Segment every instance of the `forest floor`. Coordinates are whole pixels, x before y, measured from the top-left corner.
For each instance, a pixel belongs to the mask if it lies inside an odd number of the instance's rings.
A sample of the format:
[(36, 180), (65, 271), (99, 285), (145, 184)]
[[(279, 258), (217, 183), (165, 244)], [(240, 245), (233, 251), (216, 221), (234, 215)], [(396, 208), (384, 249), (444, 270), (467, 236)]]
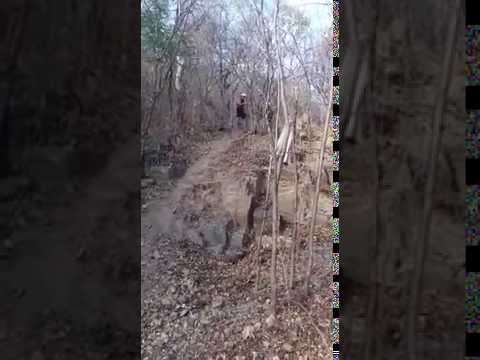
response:
[[(185, 219), (190, 216), (188, 207), (180, 206), (182, 200), (204, 184), (205, 193), (199, 198), (204, 199), (213, 182), (231, 183), (244, 175), (243, 170), (255, 168), (268, 166), (268, 136), (244, 134), (222, 135), (203, 145), (197, 153), (196, 159), (183, 177), (175, 181), (159, 178), (142, 189), (142, 280), (142, 359), (324, 359), (331, 358), (331, 281), (330, 264), (331, 252), (329, 215), (332, 205), (328, 190), (321, 193), (319, 211), (321, 220), (314, 246), (315, 257), (311, 290), (308, 296), (296, 289), (288, 296), (285, 290), (285, 265), (289, 249), (291, 228), (284, 231), (279, 243), (279, 276), (278, 321), (274, 326), (268, 321), (270, 290), (269, 282), (270, 256), (269, 241), (265, 241), (261, 251), (262, 273), (259, 291), (255, 292), (254, 243), (250, 244), (246, 255), (234, 261), (206, 254), (202, 247), (185, 239), (182, 235), (189, 224)], [(303, 266), (306, 262), (305, 224), (300, 224), (298, 264), (302, 266), (298, 271), (303, 274)], [(283, 176), (284, 188), (292, 188), (293, 165), (289, 165)], [(296, 288), (303, 289), (303, 284), (299, 279)], [(313, 153), (308, 158), (314, 164)]]

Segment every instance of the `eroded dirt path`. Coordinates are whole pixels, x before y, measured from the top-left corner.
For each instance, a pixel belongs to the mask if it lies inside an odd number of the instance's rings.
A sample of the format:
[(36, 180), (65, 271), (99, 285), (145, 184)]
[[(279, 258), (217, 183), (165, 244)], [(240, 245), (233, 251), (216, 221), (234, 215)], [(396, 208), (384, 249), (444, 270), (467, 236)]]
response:
[[(175, 210), (178, 205), (182, 195), (194, 185), (208, 181), (209, 168), (211, 160), (220, 153), (226, 150), (231, 139), (227, 137), (212, 141), (205, 150), (205, 154), (187, 170), (186, 174), (174, 184), (171, 184), (158, 193), (159, 196), (149, 201), (142, 205), (142, 296), (152, 288), (152, 282), (157, 286), (168, 273), (168, 269), (175, 265), (175, 250), (178, 245), (176, 241), (171, 241), (178, 236), (181, 231), (182, 223), (175, 217)], [(164, 266), (158, 267), (162, 262), (158, 261), (160, 256), (163, 260)], [(160, 276), (150, 277), (154, 273)]]
[(211, 324), (203, 309), (208, 305), (215, 308), (222, 306), (224, 301), (220, 296), (210, 304), (212, 297), (201, 293), (211, 289), (206, 282), (209, 278), (215, 280), (214, 271), (203, 276), (202, 272), (209, 272), (208, 260), (197, 254), (192, 244), (185, 243), (181, 237), (184, 224), (174, 213), (182, 197), (195, 185), (211, 181), (212, 163), (222, 152), (227, 150), (232, 138), (227, 136), (210, 142), (202, 157), (190, 167), (182, 178), (159, 193), (157, 197), (143, 205), (142, 210), (142, 358), (148, 359), (205, 358), (206, 348), (202, 342), (200, 327), (204, 327)]
[[(298, 359), (302, 356), (316, 359), (331, 358), (329, 332), (331, 310), (328, 277), (314, 277), (314, 294), (308, 300), (300, 299), (287, 303), (282, 292), (279, 296), (279, 326), (271, 329), (265, 321), (269, 310), (269, 285), (265, 273), (262, 277), (260, 294), (254, 294), (252, 254), (234, 263), (206, 255), (202, 248), (185, 239), (184, 234), (190, 223), (186, 219), (190, 214), (181, 207), (182, 197), (190, 195), (195, 187), (237, 180), (235, 174), (228, 170), (231, 165), (237, 171), (237, 163), (245, 163), (244, 152), (253, 144), (227, 136), (207, 144), (200, 157), (174, 185), (164, 181), (162, 189), (142, 206), (142, 356), (143, 360), (152, 359), (274, 359), (276, 357)], [(319, 266), (313, 270), (316, 274), (328, 272), (330, 244), (327, 234), (315, 244)], [(325, 209), (332, 208), (327, 195), (323, 195)], [(225, 162), (225, 154), (236, 159), (228, 166)], [(267, 260), (264, 271), (268, 268), (268, 256), (264, 255)], [(238, 155), (232, 153), (237, 147)]]

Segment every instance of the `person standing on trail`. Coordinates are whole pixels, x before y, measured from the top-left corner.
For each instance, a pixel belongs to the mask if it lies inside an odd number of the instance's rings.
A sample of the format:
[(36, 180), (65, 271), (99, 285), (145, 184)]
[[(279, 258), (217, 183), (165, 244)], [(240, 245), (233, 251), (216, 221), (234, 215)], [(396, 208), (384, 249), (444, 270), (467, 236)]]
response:
[(272, 108), (271, 103), (268, 103), (266, 111), (267, 126), (268, 126), (270, 130), (272, 130), (274, 125), (274, 113)]
[(246, 95), (247, 94), (243, 93), (240, 96), (240, 101), (237, 105), (236, 109), (237, 113), (237, 120), (238, 128), (245, 128), (246, 126), (245, 120), (247, 116), (246, 109)]

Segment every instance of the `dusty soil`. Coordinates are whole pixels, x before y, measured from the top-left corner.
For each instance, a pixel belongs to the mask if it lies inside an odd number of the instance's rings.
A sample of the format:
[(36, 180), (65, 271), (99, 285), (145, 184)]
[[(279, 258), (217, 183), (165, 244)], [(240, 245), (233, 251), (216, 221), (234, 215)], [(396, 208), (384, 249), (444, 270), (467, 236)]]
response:
[[(218, 215), (222, 212), (221, 189), (232, 189), (227, 185), (268, 169), (268, 138), (249, 134), (226, 135), (203, 146), (200, 158), (189, 168), (184, 176), (175, 182), (160, 177), (143, 189), (142, 220), (142, 359), (331, 359), (331, 279), (330, 266), (331, 250), (329, 217), (332, 205), (328, 189), (321, 194), (318, 227), (316, 232), (315, 255), (311, 293), (306, 297), (301, 290), (294, 290), (289, 298), (286, 294), (284, 284), (288, 250), (291, 243), (291, 224), (287, 224), (280, 239), (278, 279), (279, 285), (279, 311), (277, 324), (272, 327), (269, 321), (269, 270), (271, 241), (269, 236), (264, 236), (261, 256), (263, 269), (258, 293), (254, 291), (255, 268), (254, 264), (255, 242), (248, 243), (244, 257), (213, 256), (200, 244), (190, 241), (186, 233), (195, 227), (190, 217), (198, 212), (199, 203), (205, 203), (201, 214)], [(306, 264), (305, 235), (307, 221), (300, 226), (299, 265)], [(285, 169), (282, 189), (292, 186), (293, 164)], [(307, 182), (309, 162), (314, 163), (311, 153), (300, 178)], [(302, 289), (303, 270), (299, 268), (296, 289)], [(303, 191), (308, 192), (312, 189), (305, 184)]]

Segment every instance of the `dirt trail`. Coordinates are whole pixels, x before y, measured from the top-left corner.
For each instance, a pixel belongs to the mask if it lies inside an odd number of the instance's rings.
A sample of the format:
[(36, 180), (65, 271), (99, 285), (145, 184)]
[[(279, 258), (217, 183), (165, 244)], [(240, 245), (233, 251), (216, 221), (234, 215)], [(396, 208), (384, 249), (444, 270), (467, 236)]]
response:
[[(186, 219), (193, 214), (202, 216), (203, 212), (198, 212), (197, 202), (204, 202), (200, 207), (214, 216), (226, 211), (224, 201), (238, 185), (238, 194), (244, 194), (243, 186), (248, 180), (248, 173), (261, 156), (251, 145), (261, 143), (261, 137), (238, 136), (227, 136), (212, 141), (200, 151), (202, 155), (175, 184), (170, 184), (142, 206), (142, 359), (237, 359), (251, 359), (272, 359), (276, 356), (291, 358), (331, 358), (329, 332), (331, 311), (328, 277), (314, 277), (314, 295), (308, 299), (299, 299), (295, 302), (287, 302), (282, 291), (279, 297), (279, 327), (274, 329), (268, 327), (265, 321), (268, 315), (269, 303), (268, 279), (263, 274), (260, 294), (254, 295), (252, 258), (251, 253), (234, 263), (207, 255), (201, 246), (186, 240), (185, 231), (196, 222)], [(329, 269), (328, 253), (332, 247), (325, 236), (316, 243), (317, 259), (327, 259), (323, 264), (319, 261), (313, 273), (324, 273)], [(268, 247), (263, 250), (267, 263), (263, 265), (266, 270), (269, 260)], [(157, 179), (157, 183), (169, 183), (164, 179)], [(288, 240), (284, 240), (283, 247), (288, 247)], [(204, 222), (215, 221), (209, 216)], [(331, 208), (329, 200), (324, 206)]]
[(189, 168), (184, 176), (168, 191), (162, 192), (158, 197), (143, 205), (142, 226), (142, 359), (202, 359), (211, 352), (205, 345), (205, 339), (200, 328), (207, 326), (213, 321), (212, 317), (219, 314), (212, 314), (209, 310), (221, 308), (225, 302), (221, 295), (212, 300), (212, 294), (204, 294), (213, 288), (207, 283), (219, 276), (214, 273), (219, 272), (218, 268), (210, 271), (208, 267), (208, 259), (198, 256), (191, 244), (186, 244), (181, 237), (184, 225), (182, 220), (176, 216), (175, 211), (182, 197), (191, 190), (194, 185), (211, 181), (214, 160), (227, 149), (232, 138), (227, 136), (217, 140), (211, 141), (204, 155)]
[[(182, 196), (188, 190), (194, 185), (208, 181), (210, 162), (219, 154), (226, 150), (232, 139), (228, 137), (224, 137), (210, 142), (208, 146), (208, 152), (197, 161), (189, 168), (184, 176), (172, 187), (170, 191), (162, 193), (159, 197), (152, 200), (143, 205), (142, 218), (141, 216), (142, 228), (142, 293), (144, 288), (149, 288), (149, 277), (144, 275), (150, 273), (155, 262), (148, 261), (155, 253), (156, 249), (162, 252), (165, 256), (174, 254), (168, 252), (169, 247), (167, 243), (162, 244), (161, 241), (178, 236), (178, 232), (182, 225), (180, 221), (175, 216), (174, 212)], [(169, 260), (174, 261), (171, 257)]]
[(175, 185), (167, 196), (152, 201), (147, 204), (147, 210), (142, 215), (142, 220), (152, 225), (152, 230), (156, 230), (159, 232), (168, 232), (172, 230), (173, 220), (174, 216), (172, 211), (176, 206), (187, 189), (191, 188), (195, 184), (202, 183), (208, 181), (209, 173), (208, 168), (211, 167), (210, 162), (221, 153), (225, 151), (232, 139), (228, 137), (224, 137), (210, 142), (208, 152), (191, 166), (186, 173)]

